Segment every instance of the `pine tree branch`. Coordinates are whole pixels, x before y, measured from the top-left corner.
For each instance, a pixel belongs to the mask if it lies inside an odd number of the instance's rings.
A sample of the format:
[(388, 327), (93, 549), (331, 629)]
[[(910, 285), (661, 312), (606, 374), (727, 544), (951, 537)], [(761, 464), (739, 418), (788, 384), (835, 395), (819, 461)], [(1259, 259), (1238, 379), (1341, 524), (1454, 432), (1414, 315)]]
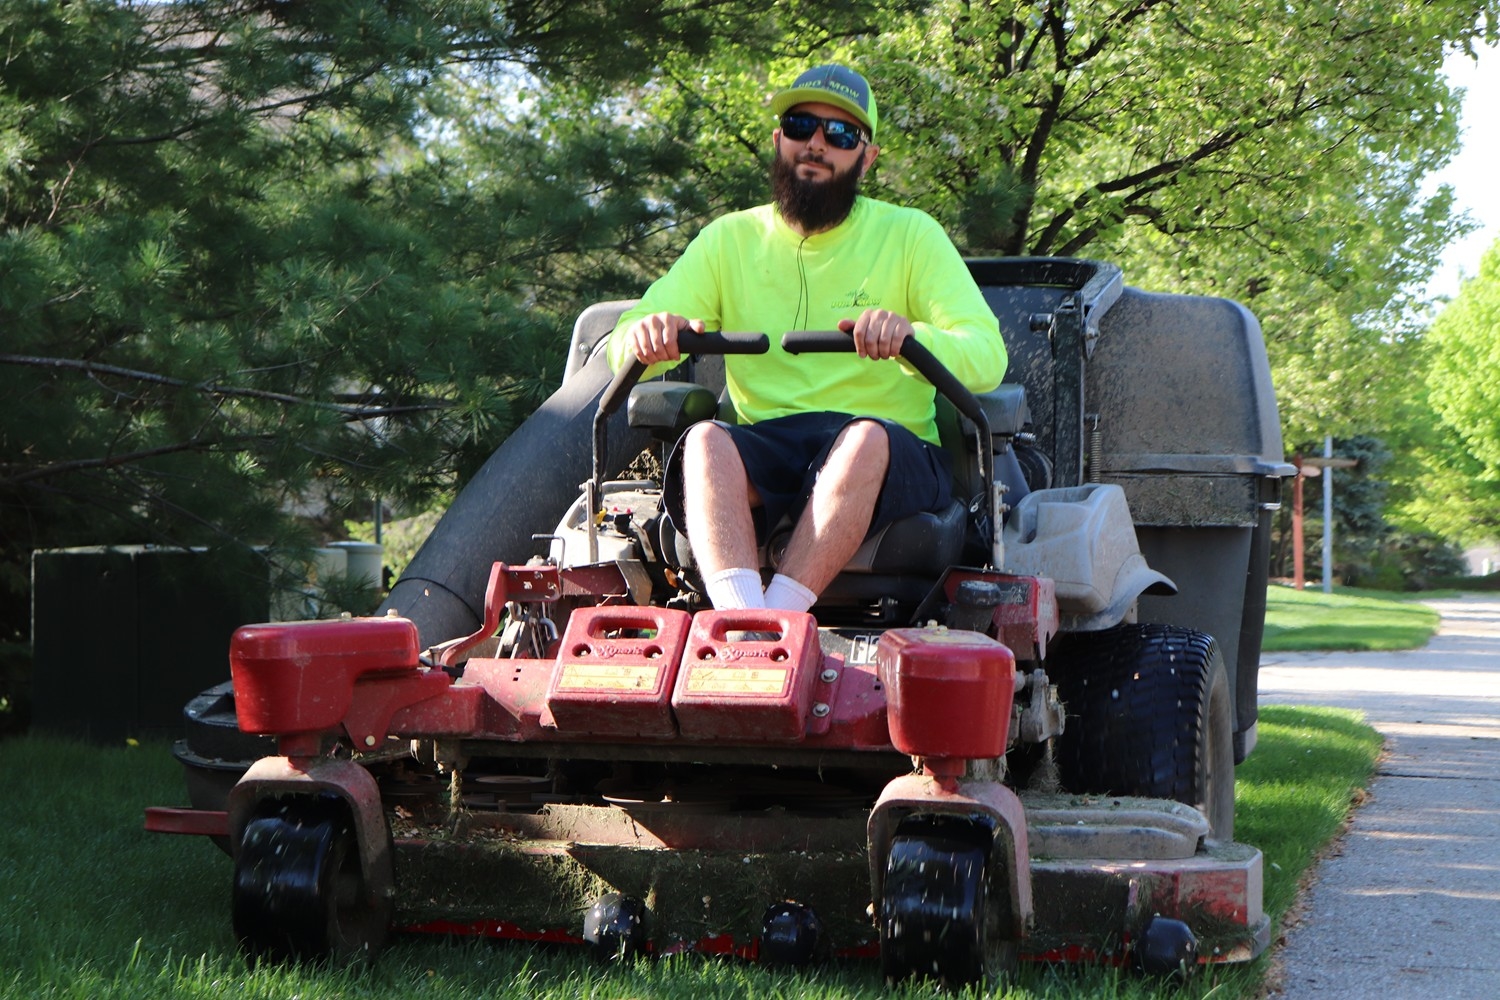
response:
[(37, 480), (76, 472), (116, 467), (166, 455), (195, 451), (212, 451), (229, 442), (246, 443), (257, 440), (272, 440), (275, 435), (245, 435), (229, 438), (217, 438), (210, 440), (196, 439), (143, 450), (100, 457), (59, 462), (37, 467), (0, 479), (0, 486), (14, 486)]
[(93, 375), (110, 375), (173, 388), (186, 389), (212, 396), (230, 398), (247, 398), (298, 406), (307, 406), (339, 413), (352, 421), (447, 410), (452, 405), (443, 401), (373, 406), (369, 405), (326, 402), (283, 393), (212, 383), (194, 383), (150, 372), (82, 360), (10, 354), (0, 354), (0, 364), (78, 371)]

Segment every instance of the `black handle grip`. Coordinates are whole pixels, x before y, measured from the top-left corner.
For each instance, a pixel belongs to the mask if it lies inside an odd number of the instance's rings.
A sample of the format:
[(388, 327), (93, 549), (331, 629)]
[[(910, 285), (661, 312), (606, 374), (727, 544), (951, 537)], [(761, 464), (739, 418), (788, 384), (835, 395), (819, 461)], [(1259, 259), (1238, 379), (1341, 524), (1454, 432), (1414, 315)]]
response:
[(783, 334), (781, 344), (784, 350), (789, 354), (798, 355), (805, 353), (829, 353), (852, 352), (854, 348), (852, 335), (839, 330), (829, 330), (807, 331), (790, 331)]
[(708, 331), (701, 334), (694, 334), (690, 330), (679, 336), (679, 346), (684, 353), (699, 355), (728, 354), (766, 354), (769, 350), (770, 342), (767, 334), (760, 332), (721, 332)]

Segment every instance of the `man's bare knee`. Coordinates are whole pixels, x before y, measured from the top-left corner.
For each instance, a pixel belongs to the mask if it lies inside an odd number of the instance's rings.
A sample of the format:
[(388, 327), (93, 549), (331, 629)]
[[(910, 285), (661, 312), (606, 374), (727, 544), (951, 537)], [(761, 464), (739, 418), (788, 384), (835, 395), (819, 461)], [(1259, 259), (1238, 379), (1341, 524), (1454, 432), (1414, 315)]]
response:
[(710, 450), (727, 444), (732, 446), (732, 438), (723, 427), (712, 421), (703, 421), (693, 425), (684, 433), (683, 446), (686, 454), (705, 454)]
[(715, 485), (727, 482), (742, 489), (746, 500), (753, 506), (760, 504), (759, 496), (749, 479), (732, 436), (723, 426), (711, 421), (705, 421), (694, 425), (687, 430), (681, 443), (686, 494), (690, 496), (701, 491), (713, 489)]
[(729, 455), (738, 456), (732, 439), (724, 428), (708, 420), (694, 425), (685, 432), (681, 446), (685, 473), (690, 477), (700, 477), (726, 460)]
[(890, 447), (888, 432), (882, 423), (871, 420), (855, 420), (842, 429), (830, 450), (829, 459), (865, 471), (877, 469), (883, 472), (889, 461)]

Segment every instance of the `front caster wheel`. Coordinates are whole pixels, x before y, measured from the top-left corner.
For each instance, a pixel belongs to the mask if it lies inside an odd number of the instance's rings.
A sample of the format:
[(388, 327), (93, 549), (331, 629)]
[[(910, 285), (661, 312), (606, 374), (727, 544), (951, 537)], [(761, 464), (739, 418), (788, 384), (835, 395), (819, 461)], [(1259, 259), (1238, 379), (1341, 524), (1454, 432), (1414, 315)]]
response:
[(333, 795), (264, 800), (243, 829), (235, 859), (232, 899), (233, 928), (243, 950), (250, 959), (347, 962), (371, 960), (386, 940), (392, 912), (392, 900), (370, 892), (363, 870), (348, 805)]
[(596, 958), (602, 961), (622, 960), (644, 953), (648, 944), (645, 925), (647, 911), (643, 902), (633, 897), (610, 891), (596, 901), (585, 916), (583, 938), (590, 946)]
[(967, 819), (929, 816), (909, 818), (901, 823), (891, 841), (878, 913), (879, 940), (883, 973), (889, 982), (930, 978), (949, 988), (994, 981), (1012, 971), (1018, 943), (1005, 937), (995, 895), (990, 891), (991, 831)]

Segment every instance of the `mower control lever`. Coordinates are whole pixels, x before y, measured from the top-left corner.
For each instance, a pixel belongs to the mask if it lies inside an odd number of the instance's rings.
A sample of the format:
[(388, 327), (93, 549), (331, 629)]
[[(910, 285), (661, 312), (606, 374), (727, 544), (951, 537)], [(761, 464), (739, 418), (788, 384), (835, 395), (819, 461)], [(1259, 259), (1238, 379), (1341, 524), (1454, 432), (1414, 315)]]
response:
[[(608, 418), (619, 409), (649, 366), (633, 357), (616, 372), (600, 397), (592, 426), (593, 437), (592, 476), (584, 485), (590, 492), (589, 508), (591, 513), (597, 513), (606, 462)], [(764, 354), (769, 351), (769, 338), (765, 333), (725, 332), (714, 331), (697, 334), (685, 334), (678, 342), (683, 354), (695, 355)]]
[[(988, 419), (980, 402), (928, 349), (913, 337), (909, 336), (902, 343), (901, 358), (907, 362), (959, 411), (988, 434)], [(839, 330), (825, 331), (790, 331), (784, 334), (781, 341), (783, 349), (791, 354), (852, 352), (854, 348), (852, 336)]]

